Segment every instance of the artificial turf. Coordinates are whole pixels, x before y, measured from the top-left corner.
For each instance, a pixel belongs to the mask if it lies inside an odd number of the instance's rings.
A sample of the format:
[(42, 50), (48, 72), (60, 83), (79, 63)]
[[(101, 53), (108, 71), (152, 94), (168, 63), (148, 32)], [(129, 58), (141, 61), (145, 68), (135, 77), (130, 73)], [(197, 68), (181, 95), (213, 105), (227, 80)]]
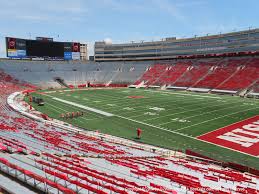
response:
[[(167, 91), (132, 89), (124, 89), (101, 89), (79, 90), (58, 90), (51, 93), (47, 91), (39, 91), (32, 96), (41, 96), (45, 102), (45, 106), (39, 106), (33, 104), (34, 108), (52, 117), (62, 120), (59, 116), (63, 113), (77, 111), (85, 111), (84, 116), (72, 119), (63, 120), (88, 130), (98, 130), (103, 133), (107, 133), (113, 135), (162, 147), (179, 150), (190, 149), (210, 157), (224, 161), (229, 161), (253, 167), (259, 169), (259, 165), (258, 158), (250, 156), (213, 145), (194, 139), (198, 136), (208, 132), (259, 114), (259, 101), (255, 99), (249, 99), (233, 96), (174, 91)], [(114, 115), (109, 117), (101, 114), (58, 101), (53, 97), (75, 103), (107, 112)], [(136, 128), (141, 128), (143, 132), (141, 140), (136, 140)]]

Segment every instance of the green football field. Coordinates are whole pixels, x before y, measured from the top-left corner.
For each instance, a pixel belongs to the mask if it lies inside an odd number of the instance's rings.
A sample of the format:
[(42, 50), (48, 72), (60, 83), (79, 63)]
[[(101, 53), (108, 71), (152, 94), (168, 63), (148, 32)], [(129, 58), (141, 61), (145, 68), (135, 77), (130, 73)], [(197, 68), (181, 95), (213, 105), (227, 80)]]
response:
[[(250, 156), (237, 152), (200, 141), (194, 138), (205, 133), (257, 115), (259, 115), (259, 101), (254, 99), (246, 99), (238, 97), (188, 92), (148, 90), (140, 89), (127, 89), (101, 89), (79, 90), (70, 91), (68, 90), (59, 90), (49, 93), (46, 91), (39, 91), (43, 93), (32, 94), (35, 96), (41, 96), (45, 102), (45, 106), (32, 105), (38, 110), (54, 118), (60, 119), (60, 114), (68, 112), (79, 111), (85, 111), (84, 116), (72, 119), (64, 120), (65, 121), (89, 130), (99, 130), (100, 132), (122, 137), (129, 139), (162, 147), (179, 150), (191, 149), (210, 157), (224, 161), (228, 161), (235, 162), (249, 166), (259, 168), (258, 158)], [(136, 128), (141, 128), (143, 132), (141, 140), (136, 139)]]

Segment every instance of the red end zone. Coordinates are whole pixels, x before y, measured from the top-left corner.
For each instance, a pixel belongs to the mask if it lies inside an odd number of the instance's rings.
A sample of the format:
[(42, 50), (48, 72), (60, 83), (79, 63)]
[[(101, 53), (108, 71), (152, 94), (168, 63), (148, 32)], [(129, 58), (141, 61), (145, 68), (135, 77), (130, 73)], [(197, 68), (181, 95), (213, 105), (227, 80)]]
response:
[(215, 144), (228, 148), (235, 150), (251, 155), (258, 157), (259, 155), (259, 115), (253, 117), (233, 124), (213, 131), (197, 137), (198, 139)]

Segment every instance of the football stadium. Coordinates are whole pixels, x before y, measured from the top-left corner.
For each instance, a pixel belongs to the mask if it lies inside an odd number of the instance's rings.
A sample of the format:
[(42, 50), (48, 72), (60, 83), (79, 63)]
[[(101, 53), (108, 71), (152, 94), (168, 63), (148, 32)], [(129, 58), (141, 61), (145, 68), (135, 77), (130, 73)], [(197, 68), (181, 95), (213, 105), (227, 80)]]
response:
[(33, 193), (68, 194), (86, 193), (91, 194), (135, 193), (146, 194), (150, 193), (165, 194), (173, 193), (190, 194), (206, 193), (225, 194), (259, 194), (259, 28), (249, 29), (182, 38), (172, 37), (163, 39), (136, 42), (126, 41), (113, 43), (109, 40), (94, 40), (92, 57), (87, 43), (79, 41), (69, 41), (46, 36), (33, 38), (22, 37), (13, 33), (3, 36), (5, 56), (0, 59), (0, 194), (29, 194)]

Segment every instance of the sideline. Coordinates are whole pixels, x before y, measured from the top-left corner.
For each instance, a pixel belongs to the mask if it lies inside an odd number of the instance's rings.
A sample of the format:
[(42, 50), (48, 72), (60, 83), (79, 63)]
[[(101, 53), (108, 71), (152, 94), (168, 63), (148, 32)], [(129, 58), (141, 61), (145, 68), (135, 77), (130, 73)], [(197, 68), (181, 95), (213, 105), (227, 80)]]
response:
[(54, 97), (54, 98), (51, 99), (58, 101), (74, 106), (87, 110), (93, 112), (106, 116), (110, 117), (115, 115), (112, 114), (107, 112), (102, 111), (98, 109), (93, 108), (79, 104), (69, 101)]

